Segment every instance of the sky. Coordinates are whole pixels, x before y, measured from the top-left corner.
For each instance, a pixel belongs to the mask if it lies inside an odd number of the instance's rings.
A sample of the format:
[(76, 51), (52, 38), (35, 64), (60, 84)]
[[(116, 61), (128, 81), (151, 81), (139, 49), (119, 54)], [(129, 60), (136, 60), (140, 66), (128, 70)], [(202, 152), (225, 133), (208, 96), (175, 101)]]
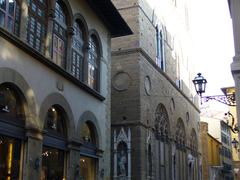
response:
[[(191, 3), (191, 8), (189, 13), (192, 42), (194, 67), (196, 72), (201, 72), (203, 76), (207, 79), (208, 83), (207, 82), (206, 93), (202, 96), (223, 95), (221, 88), (224, 87), (234, 86), (234, 82), (232, 76), (230, 66), (232, 59), (234, 55), (234, 46), (233, 39), (232, 24), (228, 6), (227, 0), (189, 0)], [(204, 103), (201, 106), (202, 110), (210, 108), (216, 111), (228, 111), (228, 106), (222, 104), (214, 101), (209, 103)], [(152, 7), (160, 1), (158, 0), (148, 0)]]
[(232, 28), (232, 24), (228, 7), (227, 0), (200, 0), (202, 1), (193, 0), (192, 5), (191, 27), (192, 31), (193, 44), (194, 64), (196, 64), (197, 69), (208, 81), (206, 92), (206, 95), (214, 95), (221, 94), (220, 88), (225, 87), (234, 86), (234, 83), (231, 72), (230, 65), (232, 61), (232, 57), (234, 56), (234, 48)]
[[(200, 0), (202, 1), (193, 0), (192, 4), (191, 29), (192, 29), (193, 47), (194, 62), (196, 70), (201, 73), (207, 79), (208, 83), (207, 82), (206, 93), (202, 96), (224, 95), (220, 89), (224, 87), (234, 86), (234, 83), (230, 67), (231, 62), (234, 55), (234, 47), (232, 27), (232, 23), (229, 11), (227, 0)], [(229, 110), (229, 107), (218, 102), (212, 100), (207, 103), (203, 103), (200, 107), (201, 107), (201, 114), (206, 116), (222, 118), (224, 113)]]

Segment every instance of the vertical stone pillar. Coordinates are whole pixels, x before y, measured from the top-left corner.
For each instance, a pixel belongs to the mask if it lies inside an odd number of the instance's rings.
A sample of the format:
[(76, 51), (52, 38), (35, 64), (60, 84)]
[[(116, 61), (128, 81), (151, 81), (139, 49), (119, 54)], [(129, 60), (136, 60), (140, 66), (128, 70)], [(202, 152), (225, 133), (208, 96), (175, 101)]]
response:
[(69, 153), (67, 165), (67, 179), (75, 180), (79, 180), (80, 178), (80, 150), (81, 142), (79, 140), (73, 139), (75, 140), (71, 140), (68, 145)]
[(25, 164), (24, 162), (25, 167), (23, 169), (23, 179), (40, 179), (41, 175), (41, 168), (42, 150), (42, 142), (43, 136), (41, 131), (37, 129), (29, 128), (31, 129), (27, 129), (26, 132), (27, 141), (25, 145), (25, 152), (26, 152), (24, 160)]
[(240, 3), (239, 0), (231, 0), (230, 3), (231, 15), (233, 23), (234, 42), (235, 50), (235, 57), (240, 57), (240, 15), (239, 11), (240, 7)]
[(27, 29), (28, 23), (27, 19), (28, 15), (28, 0), (22, 0), (22, 3), (20, 4), (21, 12), (21, 21), (19, 35), (20, 33), (20, 39), (25, 42), (27, 41)]
[(117, 177), (117, 162), (116, 164), (117, 160), (117, 147), (116, 134), (116, 130), (114, 130), (114, 151), (113, 149), (114, 153), (114, 159), (113, 163), (114, 161), (113, 165), (114, 163), (113, 174), (113, 178), (116, 179)]
[(69, 26), (67, 32), (67, 37), (68, 37), (67, 41), (67, 45), (66, 49), (67, 53), (65, 59), (65, 67), (63, 67), (67, 70), (65, 71), (71, 72), (72, 55), (72, 41), (74, 33), (74, 29), (73, 25), (71, 26)]
[(128, 179), (131, 180), (131, 132), (129, 127), (128, 129), (128, 140), (127, 145), (128, 149), (127, 153), (128, 151)]
[(47, 30), (45, 45), (46, 49), (45, 50), (45, 56), (50, 59), (51, 59), (52, 51), (52, 35), (53, 27), (53, 23), (55, 16), (55, 9), (54, 9), (56, 1), (54, 0), (50, 1), (49, 0), (48, 9), (48, 15), (47, 20), (48, 18)]

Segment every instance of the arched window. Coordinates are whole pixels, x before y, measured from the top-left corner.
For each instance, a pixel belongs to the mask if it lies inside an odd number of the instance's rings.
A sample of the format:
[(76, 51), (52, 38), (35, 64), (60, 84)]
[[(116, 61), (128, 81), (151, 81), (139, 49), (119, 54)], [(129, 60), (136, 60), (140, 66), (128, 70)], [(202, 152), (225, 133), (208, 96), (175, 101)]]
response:
[(81, 81), (83, 80), (83, 60), (84, 56), (83, 47), (84, 43), (83, 36), (84, 31), (83, 30), (82, 24), (76, 21), (74, 23), (74, 33), (72, 45), (72, 55), (71, 72), (73, 76), (74, 76)]
[(179, 177), (179, 180), (185, 180), (186, 178), (187, 167), (186, 166), (187, 162), (186, 161), (186, 136), (185, 131), (184, 124), (182, 120), (183, 119), (178, 119), (176, 129), (175, 139), (176, 143), (176, 163), (177, 169), (176, 167), (177, 172), (176, 173), (176, 177)]
[(67, 19), (66, 14), (59, 0), (57, 0), (55, 6), (55, 17), (53, 25), (53, 46), (52, 51), (53, 55), (53, 62), (60, 66), (64, 68), (65, 66), (64, 58), (66, 58), (67, 39)]
[(169, 121), (167, 112), (165, 107), (161, 104), (159, 104), (156, 110), (155, 115), (155, 122), (156, 136), (158, 149), (159, 153), (158, 154), (159, 169), (158, 171), (160, 180), (164, 180), (168, 177), (170, 177), (170, 155), (169, 150), (170, 152), (169, 133)]
[(25, 99), (22, 94), (18, 89), (18, 88), (11, 84), (5, 83), (0, 85), (0, 166), (0, 179), (21, 179), (20, 168), (22, 162), (21, 155), (21, 151), (23, 147), (23, 141), (25, 138), (24, 127), (25, 129), (25, 116), (24, 103)]
[(67, 140), (66, 121), (67, 119), (65, 111), (59, 106), (55, 105), (50, 108), (49, 109), (46, 116), (44, 130), (45, 128), (46, 134), (43, 140), (42, 161), (42, 179), (54, 179), (52, 178), (60, 179), (64, 179), (64, 162), (66, 153), (65, 152), (67, 146), (66, 142)]
[(44, 46), (46, 34), (46, 26), (47, 22), (46, 18), (47, 14), (47, 0), (28, 0), (28, 17), (27, 36), (27, 40), (28, 44), (39, 52), (43, 54), (44, 52)]
[(95, 35), (91, 35), (89, 39), (89, 45), (88, 62), (88, 85), (92, 88), (96, 90), (98, 90), (98, 86), (99, 82), (98, 83), (99, 75), (99, 62), (100, 58), (99, 45), (97, 39)]
[(80, 153), (81, 156), (80, 161), (80, 175), (82, 179), (96, 179), (97, 165), (97, 157), (98, 159), (97, 150), (97, 138), (95, 132), (95, 128), (93, 124), (91, 122), (87, 121), (87, 122), (83, 124), (80, 130), (80, 134), (83, 145), (81, 146)]
[(0, 26), (6, 29), (11, 33), (14, 33), (15, 35), (19, 35), (20, 19), (20, 7), (18, 3), (18, 1), (14, 0), (0, 0)]

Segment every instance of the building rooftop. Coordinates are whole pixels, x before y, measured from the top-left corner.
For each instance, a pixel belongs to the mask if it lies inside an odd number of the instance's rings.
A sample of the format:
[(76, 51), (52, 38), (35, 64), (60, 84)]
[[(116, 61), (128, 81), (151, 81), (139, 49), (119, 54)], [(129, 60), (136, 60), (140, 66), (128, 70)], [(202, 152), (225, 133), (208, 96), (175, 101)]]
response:
[(107, 27), (111, 33), (111, 37), (116, 37), (128, 35), (132, 34), (132, 31), (128, 25), (117, 10), (110, 0), (87, 0), (87, 3), (88, 1), (90, 7), (94, 10), (104, 23)]

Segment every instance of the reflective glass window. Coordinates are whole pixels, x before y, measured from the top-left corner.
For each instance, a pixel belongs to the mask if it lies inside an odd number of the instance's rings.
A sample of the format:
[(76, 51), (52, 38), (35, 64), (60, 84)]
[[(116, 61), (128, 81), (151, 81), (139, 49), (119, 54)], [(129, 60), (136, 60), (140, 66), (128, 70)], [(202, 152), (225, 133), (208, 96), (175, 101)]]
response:
[(19, 33), (20, 14), (20, 7), (18, 3), (18, 1), (12, 0), (0, 0), (0, 26), (4, 28), (10, 32), (15, 34), (18, 35)]
[(54, 148), (44, 146), (43, 148), (42, 155), (42, 165), (41, 180), (63, 180), (64, 178), (64, 151)]
[(1, 135), (0, 136), (0, 178), (1, 180), (20, 179), (19, 175), (20, 167), (21, 145), (21, 141), (13, 138)]
[(44, 53), (44, 47), (46, 32), (46, 26), (47, 22), (46, 17), (47, 12), (46, 14), (47, 5), (45, 1), (34, 0), (28, 1), (28, 12), (29, 10), (28, 17), (27, 37), (27, 40), (28, 44), (39, 52), (42, 53)]

